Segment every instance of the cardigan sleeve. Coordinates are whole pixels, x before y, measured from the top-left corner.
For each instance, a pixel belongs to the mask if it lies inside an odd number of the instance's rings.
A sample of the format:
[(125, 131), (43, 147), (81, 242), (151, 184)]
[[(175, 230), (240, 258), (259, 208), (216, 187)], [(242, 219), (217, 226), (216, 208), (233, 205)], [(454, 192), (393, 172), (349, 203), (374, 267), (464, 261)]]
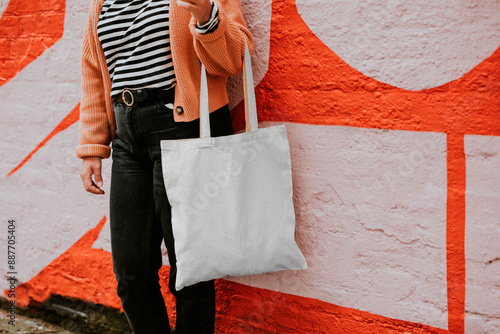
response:
[(196, 31), (196, 20), (191, 17), (190, 26), (191, 34), (193, 35), (194, 47), (199, 58), (205, 66), (208, 73), (212, 75), (225, 76), (236, 75), (242, 70), (243, 66), (245, 43), (246, 38), (251, 53), (253, 46), (253, 37), (247, 28), (243, 17), (240, 0), (215, 0), (219, 9), (219, 24), (216, 30), (207, 34), (201, 34)]
[(111, 140), (111, 133), (106, 111), (106, 103), (102, 69), (99, 65), (96, 54), (98, 45), (97, 37), (94, 33), (94, 28), (93, 11), (91, 10), (84, 35), (81, 58), (82, 82), (82, 95), (80, 109), (79, 143), (75, 153), (80, 158), (95, 156), (103, 158), (109, 158), (111, 150), (109, 146)]

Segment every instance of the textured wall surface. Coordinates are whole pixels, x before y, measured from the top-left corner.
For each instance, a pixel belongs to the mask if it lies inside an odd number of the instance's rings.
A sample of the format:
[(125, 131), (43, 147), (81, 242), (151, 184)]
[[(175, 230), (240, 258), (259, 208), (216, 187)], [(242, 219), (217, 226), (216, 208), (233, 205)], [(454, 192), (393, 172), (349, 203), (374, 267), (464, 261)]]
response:
[[(306, 296), (346, 307), (359, 309), (392, 318), (396, 318), (443, 328), (447, 326), (446, 275), (446, 142), (444, 134), (315, 125), (287, 123), (293, 164), (296, 211), (298, 219), (297, 240), (308, 261), (309, 270), (241, 278), (236, 281), (268, 289)], [(421, 155), (414, 169), (407, 170), (402, 169), (402, 161), (417, 155)], [(404, 171), (403, 182), (393, 182), (387, 175), (398, 175)], [(429, 152), (417, 151), (428, 146)]]
[(465, 307), (466, 311), (465, 324), (468, 333), (491, 333), (498, 332), (500, 328), (500, 292), (498, 288), (500, 284), (500, 230), (498, 226), (500, 219), (500, 176), (500, 137), (474, 136), (467, 135), (465, 141), (465, 151), (467, 159), (466, 221), (466, 241), (465, 245), (466, 267), (466, 302)]
[[(260, 125), (286, 124), (291, 146), (297, 230), (296, 239), (309, 264), (308, 271), (292, 271), (221, 280), (217, 281), (217, 333), (500, 333), (500, 233), (500, 1), (494, 0), (440, 1), (306, 0), (242, 0), (245, 17), (257, 43), (252, 56)], [(79, 53), (89, 2), (72, 0), (0, 0), (0, 132), (2, 136), (0, 148), (0, 216), (5, 227), (9, 219), (16, 219), (17, 306), (45, 301), (53, 293), (120, 308), (109, 250), (108, 196), (97, 197), (84, 192), (79, 175), (80, 161), (74, 157), (78, 128), (80, 89)], [(234, 126), (242, 129), (241, 76), (230, 79), (231, 104)], [(171, 319), (175, 318), (173, 298), (167, 290), (168, 264), (167, 257), (159, 276)], [(7, 276), (7, 248), (0, 246), (0, 276)], [(109, 191), (110, 161), (104, 161), (104, 191)], [(0, 243), (7, 245), (7, 227), (0, 234)], [(6, 297), (9, 283), (2, 279), (0, 285)]]

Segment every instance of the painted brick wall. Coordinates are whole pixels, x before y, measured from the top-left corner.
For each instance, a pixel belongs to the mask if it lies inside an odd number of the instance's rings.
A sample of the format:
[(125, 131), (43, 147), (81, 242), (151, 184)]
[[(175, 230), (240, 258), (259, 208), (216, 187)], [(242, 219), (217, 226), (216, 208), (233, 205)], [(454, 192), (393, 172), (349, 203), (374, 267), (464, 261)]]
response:
[[(285, 122), (289, 134), (292, 156), (295, 207), (297, 214), (297, 241), (308, 261), (310, 269), (222, 280), (218, 281), (218, 333), (500, 333), (500, 246), (500, 48), (500, 2), (495, 0), (442, 1), (302, 0), (243, 0), (244, 15), (256, 41), (253, 63), (261, 127)], [(119, 308), (109, 249), (107, 196), (97, 198), (84, 192), (79, 176), (80, 161), (73, 154), (77, 142), (80, 90), (79, 53), (89, 3), (75, 0), (0, 0), (0, 132), (2, 136), (0, 168), (0, 209), (4, 230), (0, 235), (2, 246), (7, 244), (7, 219), (16, 219), (16, 269), (19, 282), (16, 299), (19, 306), (42, 301), (54, 293)], [(241, 76), (229, 82), (234, 125), (242, 129)], [(163, 291), (172, 321), (175, 316), (172, 297), (166, 290), (168, 263), (161, 270)], [(104, 161), (105, 192), (109, 187), (110, 161)], [(2, 278), (9, 272), (6, 259), (0, 266)], [(6, 247), (0, 247), (0, 258), (7, 259)], [(10, 287), (5, 279), (0, 286), (5, 291)]]

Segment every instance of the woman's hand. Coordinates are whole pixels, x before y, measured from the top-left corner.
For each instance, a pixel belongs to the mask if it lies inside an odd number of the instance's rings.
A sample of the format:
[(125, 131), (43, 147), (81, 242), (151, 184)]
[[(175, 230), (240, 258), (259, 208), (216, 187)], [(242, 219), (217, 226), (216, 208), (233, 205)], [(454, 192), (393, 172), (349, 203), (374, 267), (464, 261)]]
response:
[(199, 26), (206, 24), (210, 19), (212, 7), (212, 4), (210, 0), (177, 0), (177, 5), (182, 8), (191, 12), (192, 15), (196, 20)]
[[(95, 194), (104, 194), (104, 192), (101, 188), (103, 184), (101, 170), (102, 163), (100, 157), (87, 157), (83, 158), (81, 171), (80, 175), (82, 179), (84, 187), (88, 192)], [(95, 184), (92, 179), (93, 174), (95, 178)]]

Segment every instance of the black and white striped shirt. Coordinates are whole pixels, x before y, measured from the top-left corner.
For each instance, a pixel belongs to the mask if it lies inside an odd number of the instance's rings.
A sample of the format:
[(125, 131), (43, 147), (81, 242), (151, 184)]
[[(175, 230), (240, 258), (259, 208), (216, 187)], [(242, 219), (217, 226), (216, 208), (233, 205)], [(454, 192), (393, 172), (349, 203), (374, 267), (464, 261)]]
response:
[[(169, 10), (170, 0), (105, 0), (102, 9), (97, 27), (97, 34), (103, 48), (112, 84), (111, 96), (115, 97), (125, 89), (136, 89), (151, 88), (168, 89), (175, 85), (175, 73), (173, 68), (169, 34)], [(204, 33), (216, 29), (218, 22), (218, 10), (215, 5), (212, 12), (211, 20), (205, 25), (199, 28), (199, 32)]]
[(169, 0), (105, 0), (97, 27), (97, 33), (103, 47), (112, 84), (111, 97), (117, 96), (124, 89), (158, 88), (163, 89), (170, 88), (175, 82), (175, 74), (173, 69), (169, 37)]

